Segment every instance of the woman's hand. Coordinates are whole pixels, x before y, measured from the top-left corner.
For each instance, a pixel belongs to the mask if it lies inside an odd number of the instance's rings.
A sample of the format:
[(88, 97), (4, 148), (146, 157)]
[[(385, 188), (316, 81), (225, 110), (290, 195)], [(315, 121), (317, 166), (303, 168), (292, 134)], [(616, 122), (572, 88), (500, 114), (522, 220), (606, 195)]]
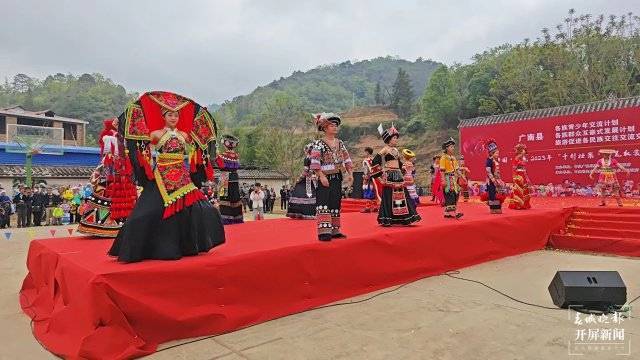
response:
[(329, 187), (329, 182), (327, 178), (324, 174), (320, 174), (322, 175), (319, 175), (319, 179), (321, 184), (325, 187)]

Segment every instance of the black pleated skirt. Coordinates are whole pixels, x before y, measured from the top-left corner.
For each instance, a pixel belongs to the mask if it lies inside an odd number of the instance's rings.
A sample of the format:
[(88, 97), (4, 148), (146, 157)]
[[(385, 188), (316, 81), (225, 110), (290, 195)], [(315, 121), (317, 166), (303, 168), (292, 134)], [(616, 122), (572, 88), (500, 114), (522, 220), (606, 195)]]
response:
[(119, 232), (109, 252), (110, 256), (117, 256), (119, 261), (126, 262), (135, 262), (147, 259), (174, 260), (208, 251), (214, 247), (223, 244), (225, 240), (224, 228), (220, 214), (209, 202), (201, 200), (175, 214), (167, 219), (163, 219), (164, 208), (162, 198), (155, 182), (150, 182), (145, 188), (138, 200), (135, 207)]

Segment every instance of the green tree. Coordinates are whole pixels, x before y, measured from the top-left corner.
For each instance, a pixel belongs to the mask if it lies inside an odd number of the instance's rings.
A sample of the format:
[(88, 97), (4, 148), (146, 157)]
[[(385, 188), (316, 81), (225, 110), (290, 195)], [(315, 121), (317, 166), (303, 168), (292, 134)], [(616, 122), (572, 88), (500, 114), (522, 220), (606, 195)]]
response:
[(255, 155), (257, 163), (279, 171), (287, 175), (292, 180), (298, 176), (302, 169), (303, 148), (305, 144), (311, 141), (313, 135), (309, 131), (311, 117), (309, 113), (305, 112), (299, 99), (287, 92), (280, 92), (264, 105), (260, 118), (261, 120), (256, 134), (257, 138), (255, 144)]
[(420, 103), (420, 112), (416, 117), (425, 123), (432, 129), (450, 128), (456, 126), (458, 120), (457, 116), (458, 110), (456, 103), (455, 89), (453, 78), (448, 68), (443, 65), (435, 71), (431, 78)]
[(381, 86), (379, 81), (375, 83), (377, 84), (376, 85), (374, 93), (375, 104), (378, 105), (384, 105), (384, 98), (382, 92)]
[(411, 115), (413, 106), (413, 90), (409, 76), (402, 68), (399, 68), (396, 78), (392, 88), (391, 101), (391, 105), (400, 118), (407, 118)]

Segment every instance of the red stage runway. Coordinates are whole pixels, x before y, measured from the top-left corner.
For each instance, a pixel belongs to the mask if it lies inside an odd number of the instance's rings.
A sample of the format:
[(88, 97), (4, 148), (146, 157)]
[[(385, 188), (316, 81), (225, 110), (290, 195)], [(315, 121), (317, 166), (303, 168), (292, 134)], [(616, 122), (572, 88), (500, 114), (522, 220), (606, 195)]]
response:
[(504, 257), (544, 248), (551, 234), (563, 228), (572, 210), (555, 203), (525, 211), (507, 211), (502, 215), (490, 215), (486, 206), (463, 204), (465, 216), (462, 220), (443, 219), (441, 207), (420, 207), (419, 211), (424, 220), (413, 227), (383, 228), (376, 225), (376, 214), (347, 213), (343, 218), (343, 228), (348, 238), (326, 243), (316, 241), (315, 221), (285, 219), (253, 222), (226, 227), (228, 242), (207, 254), (176, 261), (148, 261), (132, 264), (120, 264), (105, 254), (113, 241), (82, 238), (58, 238), (31, 241), (27, 263), (29, 271), (19, 296), (23, 310), (34, 320), (35, 336), (53, 353), (70, 358), (133, 358), (154, 352), (159, 343), (177, 339), (223, 333), (346, 298), (452, 270)]

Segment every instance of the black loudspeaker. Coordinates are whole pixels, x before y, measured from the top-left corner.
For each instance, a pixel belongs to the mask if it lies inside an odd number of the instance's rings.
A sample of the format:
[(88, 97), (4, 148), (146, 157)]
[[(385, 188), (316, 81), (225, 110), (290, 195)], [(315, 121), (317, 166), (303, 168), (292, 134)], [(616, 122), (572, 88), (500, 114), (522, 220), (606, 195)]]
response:
[(354, 178), (352, 189), (353, 187), (353, 190), (351, 194), (351, 198), (360, 199), (364, 198), (363, 197), (363, 193), (362, 189), (363, 183), (363, 172), (359, 171), (355, 171), (354, 173), (353, 171), (353, 180)]
[(555, 275), (548, 289), (554, 304), (561, 308), (578, 307), (589, 309), (606, 310), (620, 307), (626, 303), (627, 297), (626, 287), (621, 277), (617, 271), (558, 271)]

